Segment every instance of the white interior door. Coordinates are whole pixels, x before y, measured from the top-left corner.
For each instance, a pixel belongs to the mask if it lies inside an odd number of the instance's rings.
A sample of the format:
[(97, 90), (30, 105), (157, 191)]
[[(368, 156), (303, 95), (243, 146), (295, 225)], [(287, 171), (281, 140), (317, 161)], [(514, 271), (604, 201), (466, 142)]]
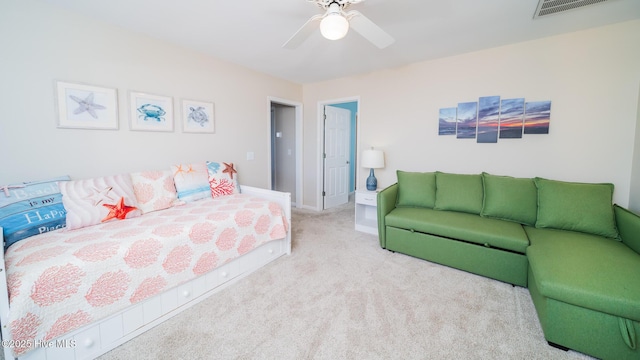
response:
[(349, 148), (351, 111), (344, 109), (331, 106), (325, 106), (324, 141), (324, 189), (323, 193), (324, 203), (324, 209), (334, 207), (348, 202), (349, 166)]

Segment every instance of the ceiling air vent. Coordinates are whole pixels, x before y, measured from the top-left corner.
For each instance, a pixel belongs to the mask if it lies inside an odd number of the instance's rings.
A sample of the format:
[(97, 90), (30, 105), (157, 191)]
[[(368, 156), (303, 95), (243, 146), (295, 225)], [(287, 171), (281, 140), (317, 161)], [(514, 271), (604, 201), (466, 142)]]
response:
[(538, 6), (534, 15), (534, 19), (554, 14), (571, 10), (582, 7), (596, 4), (606, 2), (612, 0), (539, 0)]

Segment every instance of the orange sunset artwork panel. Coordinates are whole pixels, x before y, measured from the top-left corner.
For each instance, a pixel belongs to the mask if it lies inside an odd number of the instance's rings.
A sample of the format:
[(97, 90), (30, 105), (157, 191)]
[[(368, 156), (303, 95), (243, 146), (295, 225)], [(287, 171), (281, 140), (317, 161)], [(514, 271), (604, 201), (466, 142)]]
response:
[(500, 108), (500, 97), (498, 96), (479, 97), (478, 120), (477, 143), (496, 143), (498, 140), (498, 136)]
[(526, 102), (525, 108), (524, 134), (549, 134), (549, 129), (550, 119), (551, 101), (540, 101), (536, 102)]
[(524, 110), (525, 98), (517, 98), (515, 99), (503, 99), (501, 103), (500, 122), (500, 138), (522, 138), (523, 132)]

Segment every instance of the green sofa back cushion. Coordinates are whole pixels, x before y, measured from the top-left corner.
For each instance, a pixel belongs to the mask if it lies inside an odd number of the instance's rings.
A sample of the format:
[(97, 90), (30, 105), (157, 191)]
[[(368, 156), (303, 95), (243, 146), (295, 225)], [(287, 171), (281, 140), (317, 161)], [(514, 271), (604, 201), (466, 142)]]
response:
[(640, 216), (628, 210), (617, 205), (614, 205), (614, 209), (616, 220), (617, 228), (619, 232), (622, 242), (639, 254), (640, 254)]
[(535, 183), (538, 190), (538, 209), (536, 227), (541, 228), (552, 228), (590, 233), (610, 238), (618, 238), (618, 232), (616, 227), (612, 199), (614, 188), (613, 184), (598, 184), (567, 182), (551, 180), (540, 178), (534, 178)]
[(481, 174), (456, 174), (436, 172), (436, 194), (435, 209), (440, 210), (446, 210), (463, 212), (477, 214), (481, 213), (483, 201), (483, 187)]
[(537, 217), (537, 189), (533, 178), (518, 178), (507, 176), (500, 176), (483, 173), (484, 200), (481, 214), (482, 216), (517, 222), (527, 225), (535, 226)]
[(397, 170), (398, 186), (398, 194), (396, 206), (399, 207), (416, 207), (433, 208), (435, 204), (436, 186), (436, 177), (434, 172), (408, 172)]

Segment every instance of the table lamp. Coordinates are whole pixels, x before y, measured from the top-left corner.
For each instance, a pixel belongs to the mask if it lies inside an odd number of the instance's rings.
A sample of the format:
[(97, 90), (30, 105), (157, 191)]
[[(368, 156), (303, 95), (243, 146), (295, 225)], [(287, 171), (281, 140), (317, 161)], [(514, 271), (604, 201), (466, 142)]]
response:
[(366, 181), (366, 186), (367, 190), (371, 191), (375, 191), (377, 188), (377, 180), (374, 174), (374, 169), (384, 167), (384, 155), (383, 151), (379, 150), (375, 150), (372, 148), (369, 150), (364, 150), (362, 154), (361, 165), (366, 168), (370, 168), (370, 172), (369, 176)]

